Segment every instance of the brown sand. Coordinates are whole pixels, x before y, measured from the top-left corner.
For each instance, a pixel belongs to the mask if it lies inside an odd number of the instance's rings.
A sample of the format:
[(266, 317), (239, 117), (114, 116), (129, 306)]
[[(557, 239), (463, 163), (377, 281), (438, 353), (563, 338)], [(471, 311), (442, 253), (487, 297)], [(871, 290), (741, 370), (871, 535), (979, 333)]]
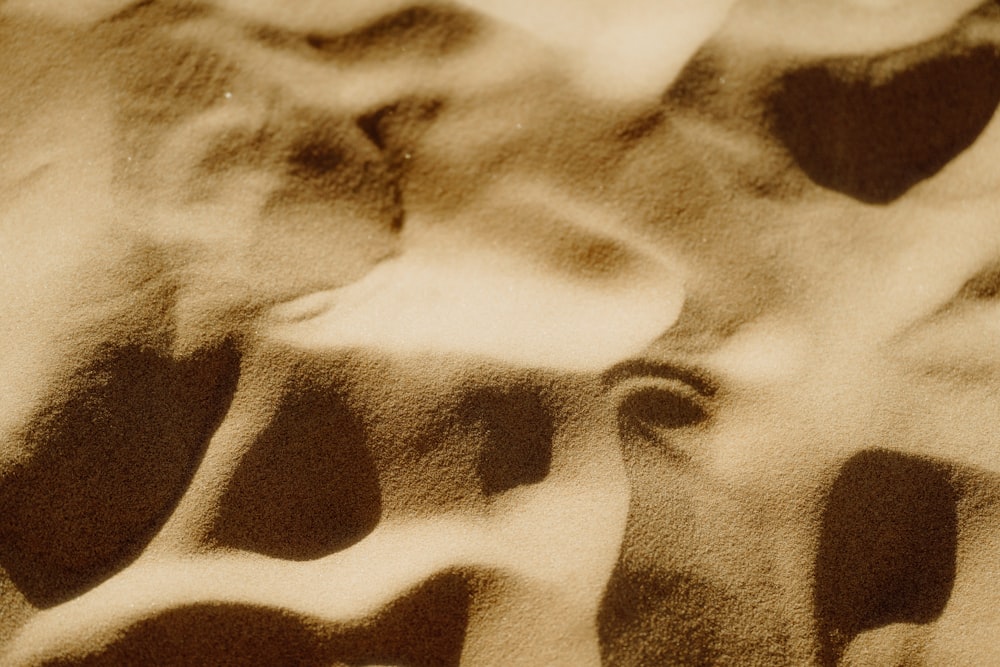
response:
[(530, 2), (183, 0), (0, 1), (0, 202), (0, 665), (743, 665), (1000, 666), (1000, 120), (1000, 2), (930, 0)]

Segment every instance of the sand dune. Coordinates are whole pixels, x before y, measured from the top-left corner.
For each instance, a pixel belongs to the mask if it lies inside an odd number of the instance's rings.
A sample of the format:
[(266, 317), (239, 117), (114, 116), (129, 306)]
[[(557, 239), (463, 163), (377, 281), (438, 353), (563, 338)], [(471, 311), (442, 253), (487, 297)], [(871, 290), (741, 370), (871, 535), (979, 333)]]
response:
[(8, 0), (0, 3), (0, 193), (0, 665), (1000, 665), (1000, 588), (995, 577), (1000, 528), (1000, 12), (997, 2), (720, 0), (706, 3), (359, 2)]

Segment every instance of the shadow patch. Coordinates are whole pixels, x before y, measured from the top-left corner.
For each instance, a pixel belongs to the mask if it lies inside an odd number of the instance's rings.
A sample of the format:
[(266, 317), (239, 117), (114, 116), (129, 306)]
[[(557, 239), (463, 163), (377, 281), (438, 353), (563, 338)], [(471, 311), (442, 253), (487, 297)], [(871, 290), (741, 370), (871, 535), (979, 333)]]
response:
[(862, 632), (895, 623), (927, 624), (940, 617), (951, 593), (956, 573), (958, 493), (952, 485), (950, 471), (938, 463), (889, 451), (873, 450), (858, 453), (843, 465), (825, 503), (815, 573), (815, 611), (821, 635), (823, 664), (834, 665), (851, 639)]

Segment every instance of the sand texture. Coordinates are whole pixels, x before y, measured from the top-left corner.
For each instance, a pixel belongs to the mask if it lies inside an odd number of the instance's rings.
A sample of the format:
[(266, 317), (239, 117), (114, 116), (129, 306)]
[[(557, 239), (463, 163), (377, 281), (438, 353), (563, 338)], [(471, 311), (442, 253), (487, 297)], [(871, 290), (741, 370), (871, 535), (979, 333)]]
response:
[(417, 4), (406, 0), (0, 0), (0, 666), (189, 665), (643, 667), (649, 666), (1000, 667), (1000, 69), (1000, 3), (965, 0), (471, 0)]

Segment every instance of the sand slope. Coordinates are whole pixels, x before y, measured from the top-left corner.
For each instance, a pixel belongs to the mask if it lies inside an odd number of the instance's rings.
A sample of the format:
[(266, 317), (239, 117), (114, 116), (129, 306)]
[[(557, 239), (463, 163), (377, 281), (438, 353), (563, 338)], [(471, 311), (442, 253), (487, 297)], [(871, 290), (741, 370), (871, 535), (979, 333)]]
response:
[(999, 665), (1000, 414), (1000, 6), (995, 2), (760, 1), (691, 3), (333, 3), (7, 0), (0, 4), (0, 343), (0, 665)]

